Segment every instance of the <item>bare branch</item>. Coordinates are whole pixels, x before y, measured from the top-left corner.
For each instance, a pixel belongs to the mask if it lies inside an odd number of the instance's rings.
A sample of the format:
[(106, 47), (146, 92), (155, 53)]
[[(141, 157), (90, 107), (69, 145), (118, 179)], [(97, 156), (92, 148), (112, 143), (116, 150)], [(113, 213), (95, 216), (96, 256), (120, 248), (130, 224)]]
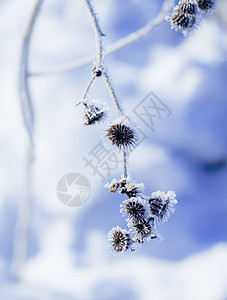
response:
[(96, 38), (97, 56), (97, 63), (98, 63), (97, 67), (100, 68), (102, 67), (103, 53), (103, 46), (102, 39), (105, 35), (103, 34), (99, 25), (99, 23), (95, 12), (94, 11), (93, 7), (90, 2), (89, 0), (84, 0), (87, 6), (90, 13), (93, 25), (95, 32)]
[[(163, 5), (161, 10), (158, 16), (152, 20), (146, 25), (140, 29), (132, 33), (125, 37), (120, 39), (108, 47), (106, 48), (105, 55), (111, 54), (143, 38), (149, 34), (153, 29), (162, 24), (166, 16), (168, 15), (174, 4), (174, 0), (166, 0)], [(94, 56), (78, 59), (74, 62), (70, 62), (61, 66), (54, 68), (48, 70), (35, 72), (31, 71), (28, 76), (53, 76), (58, 75), (75, 70), (84, 66), (88, 65), (92, 63), (96, 57)]]
[(14, 242), (12, 259), (11, 264), (11, 275), (15, 278), (19, 279), (20, 275), (21, 269), (26, 258), (27, 250), (27, 238), (30, 221), (31, 209), (31, 179), (32, 165), (34, 153), (33, 133), (34, 119), (32, 101), (30, 94), (30, 91), (28, 83), (28, 63), (30, 43), (33, 30), (35, 22), (38, 16), (41, 6), (44, 0), (37, 0), (24, 36), (20, 63), (19, 82), (19, 86), (21, 106), (24, 123), (28, 134), (29, 140), (29, 144), (27, 152), (25, 188), (25, 195), (20, 200), (18, 206), (17, 221), (16, 219)]
[(28, 62), (30, 43), (34, 25), (40, 10), (43, 0), (37, 0), (36, 4), (26, 31), (24, 36), (22, 50), (20, 63), (19, 84), (20, 96), (21, 106), (24, 123), (28, 133), (31, 145), (32, 143), (33, 145), (33, 133), (34, 119), (32, 102), (30, 94), (30, 92), (28, 84)]

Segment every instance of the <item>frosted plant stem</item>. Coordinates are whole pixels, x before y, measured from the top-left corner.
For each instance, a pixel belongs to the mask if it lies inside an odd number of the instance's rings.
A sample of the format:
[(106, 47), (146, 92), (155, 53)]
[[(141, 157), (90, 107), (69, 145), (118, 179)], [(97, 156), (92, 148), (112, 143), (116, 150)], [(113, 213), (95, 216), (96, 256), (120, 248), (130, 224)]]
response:
[(90, 13), (93, 25), (95, 32), (96, 38), (97, 56), (97, 67), (100, 68), (102, 67), (103, 55), (103, 44), (102, 39), (104, 36), (99, 25), (96, 14), (94, 11), (93, 7), (90, 2), (90, 0), (84, 0), (87, 6)]
[(117, 111), (118, 116), (120, 117), (124, 117), (124, 115), (121, 107), (120, 106), (119, 102), (116, 96), (115, 92), (108, 75), (105, 71), (103, 74), (103, 76), (107, 86), (112, 99), (114, 104)]
[[(106, 48), (105, 55), (109, 55), (141, 39), (148, 35), (151, 31), (164, 22), (166, 16), (168, 15), (174, 4), (174, 0), (166, 0), (163, 4), (162, 8), (158, 16), (152, 20), (143, 27), (125, 37), (120, 39), (108, 47)], [(88, 65), (94, 61), (95, 56), (79, 59), (73, 62), (68, 63), (64, 65), (57, 67), (44, 71), (30, 72), (28, 76), (53, 76), (58, 75), (75, 70), (84, 66)], [(103, 56), (101, 54), (99, 57)]]
[(30, 222), (31, 208), (32, 200), (31, 202), (32, 187), (31, 189), (32, 181), (32, 168), (31, 168), (33, 160), (34, 153), (33, 152), (34, 148), (29, 144), (27, 151), (27, 157), (25, 173), (26, 173), (25, 184), (24, 194), (20, 200), (18, 206), (17, 219), (15, 229), (14, 241), (13, 246), (13, 254), (11, 264), (10, 273), (14, 279), (20, 279), (21, 275), (21, 271), (25, 262), (27, 253), (28, 235), (29, 228)]
[[(96, 14), (90, 2), (90, 0), (84, 0), (87, 5), (89, 11), (92, 18), (92, 22), (96, 36), (97, 57), (98, 63), (98, 68), (104, 68), (103, 56), (103, 52), (102, 37), (104, 36), (101, 30)], [(124, 116), (115, 92), (108, 75), (106, 69), (103, 73), (103, 76), (109, 91), (111, 97), (113, 101), (117, 111), (117, 113), (119, 117), (123, 117)], [(93, 81), (91, 81), (86, 91), (88, 91)]]
[(122, 175), (122, 179), (127, 179), (128, 174), (127, 173), (127, 153), (125, 147), (122, 149), (123, 155), (123, 166)]
[[(118, 100), (112, 84), (108, 74), (106, 70), (105, 69), (105, 65), (103, 59), (103, 48), (102, 39), (103, 35), (101, 30), (94, 10), (89, 0), (83, 0), (85, 1), (87, 5), (92, 18), (94, 30), (95, 30), (96, 37), (97, 57), (98, 63), (98, 67), (103, 69), (102, 71), (102, 75), (104, 79), (111, 97), (115, 106), (117, 113), (120, 118), (123, 118), (124, 116), (122, 109)], [(122, 149), (123, 153), (123, 162), (122, 177), (127, 180), (127, 156), (125, 147)], [(89, 90), (91, 85), (93, 81), (92, 80), (88, 87), (86, 91), (88, 91)], [(85, 95), (87, 94), (85, 91)]]
[(28, 84), (28, 61), (30, 45), (31, 38), (34, 25), (39, 13), (42, 4), (44, 0), (37, 0), (29, 23), (23, 39), (23, 43), (22, 48), (20, 64), (19, 79), (19, 83), (20, 97), (22, 113), (25, 126), (29, 136), (30, 142), (32, 145), (33, 143), (33, 132), (34, 120), (33, 107), (31, 98), (30, 91)]
[(85, 99), (94, 81), (96, 77), (95, 75), (94, 75), (88, 85), (88, 86), (85, 91), (83, 98), (83, 101)]
[(30, 43), (33, 30), (35, 22), (38, 16), (41, 6), (44, 0), (37, 0), (24, 36), (23, 40), (20, 64), (19, 81), (19, 88), (22, 114), (26, 130), (28, 134), (29, 139), (29, 143), (26, 156), (26, 167), (25, 171), (26, 175), (25, 182), (25, 192), (24, 197), (21, 198), (18, 207), (17, 218), (15, 228), (15, 232), (11, 265), (11, 275), (15, 278), (19, 279), (22, 267), (24, 262), (26, 258), (27, 250), (27, 236), (29, 227), (31, 210), (31, 185), (32, 181), (31, 177), (32, 169), (32, 165), (34, 153), (33, 132), (34, 122), (34, 118), (32, 102), (30, 91), (28, 83), (28, 64)]

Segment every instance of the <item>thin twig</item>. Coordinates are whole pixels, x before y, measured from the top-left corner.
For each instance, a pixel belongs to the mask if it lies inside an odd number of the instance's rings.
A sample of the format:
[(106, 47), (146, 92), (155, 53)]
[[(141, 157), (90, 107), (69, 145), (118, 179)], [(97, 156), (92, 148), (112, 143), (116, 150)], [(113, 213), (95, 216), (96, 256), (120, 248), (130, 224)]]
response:
[(42, 4), (44, 0), (37, 0), (24, 36), (20, 63), (19, 82), (19, 88), (22, 114), (26, 130), (28, 134), (29, 139), (29, 143), (27, 151), (26, 171), (25, 188), (25, 194), (19, 203), (18, 208), (17, 219), (15, 227), (15, 231), (13, 251), (12, 259), (11, 264), (11, 273), (13, 277), (18, 279), (20, 276), (21, 268), (26, 258), (27, 248), (27, 238), (30, 220), (31, 208), (31, 181), (32, 165), (34, 153), (33, 133), (34, 121), (33, 107), (28, 82), (28, 64), (30, 44), (32, 34), (35, 22), (37, 18)]
[[(146, 25), (140, 29), (132, 33), (125, 37), (120, 39), (108, 47), (106, 48), (105, 55), (111, 54), (143, 38), (149, 34), (153, 29), (162, 24), (166, 16), (168, 15), (174, 4), (174, 0), (166, 0), (163, 5), (161, 10), (158, 16), (152, 20)], [(92, 56), (75, 60), (74, 62), (70, 62), (61, 66), (45, 70), (46, 71), (31, 71), (28, 76), (54, 76), (58, 75), (75, 70), (84, 66), (91, 64), (94, 61), (95, 57), (94, 55)]]
[[(90, 2), (90, 0), (84, 0), (86, 3), (89, 11), (92, 18), (92, 22), (96, 36), (97, 56), (98, 61), (99, 65), (98, 68), (102, 68), (102, 74), (103, 76), (109, 91), (111, 97), (113, 101), (117, 111), (117, 113), (119, 117), (123, 117), (123, 112), (121, 108), (115, 92), (108, 75), (104, 65), (103, 57), (102, 52), (103, 54), (103, 49), (102, 40), (103, 34), (100, 28), (100, 26), (94, 10)], [(93, 81), (91, 81), (86, 90), (87, 91), (88, 91)], [(87, 94), (85, 91), (85, 95)]]
[(103, 72), (103, 76), (107, 86), (112, 99), (114, 104), (117, 111), (118, 116), (123, 118), (124, 116), (124, 114), (117, 98), (115, 92), (108, 75), (106, 72)]
[(90, 1), (88, 0), (84, 0), (87, 5), (88, 9), (90, 13), (94, 29), (95, 29), (96, 40), (97, 54), (97, 67), (100, 68), (102, 67), (103, 53), (103, 43), (102, 39), (105, 35), (103, 34), (99, 25), (99, 23), (95, 12), (94, 11), (93, 6), (92, 6)]
[(83, 98), (83, 101), (85, 99), (94, 81), (96, 77), (94, 74), (93, 76), (88, 85), (88, 86), (85, 91)]

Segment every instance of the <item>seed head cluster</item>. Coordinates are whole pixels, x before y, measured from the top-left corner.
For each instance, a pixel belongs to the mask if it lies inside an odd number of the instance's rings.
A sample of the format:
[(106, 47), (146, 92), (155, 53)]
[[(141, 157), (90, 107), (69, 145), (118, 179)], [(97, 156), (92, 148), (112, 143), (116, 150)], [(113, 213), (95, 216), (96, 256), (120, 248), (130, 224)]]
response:
[(171, 28), (175, 29), (177, 31), (181, 31), (185, 36), (198, 27), (201, 21), (201, 17), (203, 13), (213, 12), (215, 10), (217, 2), (216, 0), (180, 0), (176, 6), (174, 7), (172, 16), (166, 18), (171, 24)]
[[(173, 206), (177, 204), (176, 195), (174, 192), (170, 191), (166, 194), (158, 190), (149, 197), (144, 196), (144, 195), (132, 197), (128, 197), (128, 199), (123, 201), (120, 207), (120, 212), (126, 219), (127, 225), (129, 229), (127, 233), (127, 237), (130, 241), (129, 245), (133, 245), (133, 251), (139, 245), (141, 246), (145, 241), (149, 241), (156, 238), (161, 239), (160, 235), (158, 234), (155, 222), (155, 217), (159, 222), (161, 224), (168, 220), (170, 214), (174, 212)], [(124, 252), (128, 249), (132, 249), (132, 247), (126, 247), (121, 252), (117, 247), (116, 238), (113, 234), (116, 230), (115, 226), (110, 232), (108, 236), (108, 242), (110, 247), (114, 253), (120, 253)], [(105, 186), (111, 191), (114, 192), (119, 192), (119, 189), (122, 188), (122, 180), (113, 180), (111, 184)], [(125, 241), (126, 237), (123, 240), (123, 235), (121, 240)], [(126, 184), (124, 181), (124, 187)], [(118, 239), (119, 243), (121, 241)]]

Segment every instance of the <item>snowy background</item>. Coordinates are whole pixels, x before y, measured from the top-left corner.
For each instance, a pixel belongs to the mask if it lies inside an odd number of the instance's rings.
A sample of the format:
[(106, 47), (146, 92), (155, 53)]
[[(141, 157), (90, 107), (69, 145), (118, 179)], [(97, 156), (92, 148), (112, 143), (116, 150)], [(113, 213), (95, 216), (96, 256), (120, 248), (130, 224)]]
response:
[[(89, 99), (98, 98), (107, 104), (111, 113), (105, 124), (89, 128), (82, 127), (81, 108), (74, 105), (79, 101), (91, 77), (92, 64), (62, 75), (46, 77), (34, 77), (30, 79), (35, 116), (35, 158), (32, 175), (32, 212), (28, 243), (28, 259), (22, 268), (22, 281), (13, 281), (9, 272), (13, 249), (13, 242), (18, 204), (25, 195), (25, 166), (28, 141), (22, 118), (18, 90), (18, 74), (20, 54), (23, 35), (34, 5), (35, 0), (0, 0), (0, 52), (1, 62), (0, 77), (1, 83), (0, 98), (0, 300), (64, 300), (111, 300), (115, 299), (164, 300), (178, 299), (227, 300), (227, 123), (226, 113), (227, 75), (227, 0), (219, 0), (219, 7), (215, 15), (206, 17), (199, 30), (186, 38), (170, 29), (169, 23), (165, 22), (144, 39), (106, 57), (109, 72), (121, 101), (129, 115), (141, 128), (147, 137), (131, 155), (130, 172), (133, 179), (144, 183), (147, 196), (157, 190), (175, 190), (179, 204), (168, 222), (158, 228), (164, 239), (161, 243), (155, 240), (145, 244), (136, 252), (115, 256), (109, 253), (106, 243), (107, 234), (112, 227), (118, 225), (125, 228), (126, 223), (119, 212), (119, 206), (124, 197), (108, 193), (98, 175), (85, 165), (84, 158), (101, 140), (103, 128), (116, 117), (114, 109), (105, 86), (100, 79), (88, 95)], [(95, 40), (88, 13), (82, 0), (45, 0), (35, 29), (31, 47), (30, 64), (31, 71), (47, 70), (95, 53)], [(160, 11), (162, 0), (94, 0), (95, 7), (98, 12), (103, 30), (106, 35), (105, 42), (107, 46), (144, 25)], [(91, 184), (91, 196), (85, 205), (75, 208), (66, 207), (57, 199), (56, 186), (60, 178), (69, 172), (80, 172), (88, 178)], [(132, 111), (148, 93), (153, 91), (172, 112), (171, 116), (162, 115), (161, 120), (155, 119), (153, 133)], [(110, 182), (113, 177), (120, 178), (121, 170), (120, 166), (105, 180)]]

